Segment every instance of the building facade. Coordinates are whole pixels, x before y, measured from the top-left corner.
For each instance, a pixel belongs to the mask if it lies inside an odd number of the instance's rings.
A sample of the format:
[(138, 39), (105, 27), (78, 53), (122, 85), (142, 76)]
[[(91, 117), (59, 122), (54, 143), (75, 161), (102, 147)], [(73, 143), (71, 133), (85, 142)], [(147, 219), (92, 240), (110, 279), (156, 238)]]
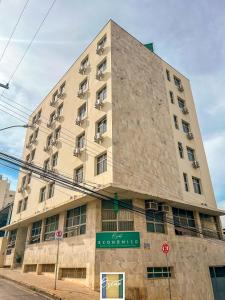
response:
[(11, 190), (10, 189), (10, 183), (8, 179), (2, 177), (4, 176), (0, 175), (0, 210), (13, 202), (15, 197), (15, 192)]
[[(217, 273), (224, 272), (225, 260), (225, 248), (219, 216), (224, 213), (217, 209), (197, 118), (189, 80), (111, 20), (106, 25), (31, 115), (30, 122), (34, 127), (27, 130), (23, 159), (56, 174), (63, 174), (80, 185), (94, 189), (105, 195), (116, 196), (127, 205), (116, 207), (114, 202), (107, 200), (100, 200), (89, 195), (70, 190), (27, 172), (20, 172), (11, 223), (5, 227), (9, 233), (3, 261), (3, 266), (21, 267), (23, 272), (35, 272), (39, 275), (53, 275), (55, 271), (56, 251), (55, 230), (62, 230), (64, 238), (60, 243), (59, 265), (57, 271), (58, 279), (71, 279), (82, 282), (93, 289), (100, 290), (100, 272), (126, 272), (126, 299), (169, 299), (168, 278), (170, 278), (172, 299), (214, 299), (218, 293), (224, 293), (223, 288), (217, 289)], [(165, 241), (169, 242), (168, 266), (161, 248)]]

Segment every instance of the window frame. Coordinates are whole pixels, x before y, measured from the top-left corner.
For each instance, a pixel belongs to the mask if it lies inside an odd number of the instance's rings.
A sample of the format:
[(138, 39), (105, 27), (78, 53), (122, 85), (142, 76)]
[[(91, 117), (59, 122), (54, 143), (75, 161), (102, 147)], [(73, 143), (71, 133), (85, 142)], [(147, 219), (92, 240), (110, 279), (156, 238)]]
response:
[[(201, 179), (197, 177), (193, 176), (192, 175), (193, 188), (195, 193), (201, 195), (203, 194), (202, 189)], [(197, 190), (196, 188), (197, 185)]]
[[(107, 172), (107, 152), (105, 152), (101, 154), (96, 157), (96, 175), (100, 175), (106, 172)], [(100, 165), (100, 164), (103, 164), (101, 168)], [(101, 159), (102, 157), (102, 161), (100, 161)]]
[(96, 133), (105, 134), (103, 133), (107, 132), (107, 115), (104, 116), (99, 120), (96, 122)]

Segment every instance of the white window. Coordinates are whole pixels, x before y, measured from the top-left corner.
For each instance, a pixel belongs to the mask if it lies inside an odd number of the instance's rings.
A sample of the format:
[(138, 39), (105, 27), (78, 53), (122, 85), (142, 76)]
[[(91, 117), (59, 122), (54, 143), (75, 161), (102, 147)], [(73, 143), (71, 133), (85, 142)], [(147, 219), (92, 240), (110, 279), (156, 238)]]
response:
[(107, 153), (104, 153), (104, 154), (98, 157), (97, 158), (97, 175), (101, 174), (102, 173), (107, 171)]
[(103, 100), (106, 99), (107, 95), (107, 88), (105, 85), (102, 89), (97, 92), (97, 99)]
[(107, 131), (107, 117), (105, 116), (104, 118), (100, 120), (97, 124), (97, 132), (102, 134)]
[(80, 167), (76, 169), (75, 168), (74, 175), (74, 180), (78, 183), (82, 183), (83, 181), (83, 174), (84, 176), (83, 171), (83, 166)]

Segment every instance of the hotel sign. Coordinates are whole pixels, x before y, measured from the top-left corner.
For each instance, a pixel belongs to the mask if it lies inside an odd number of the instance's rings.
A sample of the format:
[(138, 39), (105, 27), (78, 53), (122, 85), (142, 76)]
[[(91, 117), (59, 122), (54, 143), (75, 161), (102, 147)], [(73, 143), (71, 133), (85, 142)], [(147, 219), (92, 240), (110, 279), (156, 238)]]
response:
[(140, 248), (140, 236), (139, 232), (100, 232), (96, 233), (96, 248)]

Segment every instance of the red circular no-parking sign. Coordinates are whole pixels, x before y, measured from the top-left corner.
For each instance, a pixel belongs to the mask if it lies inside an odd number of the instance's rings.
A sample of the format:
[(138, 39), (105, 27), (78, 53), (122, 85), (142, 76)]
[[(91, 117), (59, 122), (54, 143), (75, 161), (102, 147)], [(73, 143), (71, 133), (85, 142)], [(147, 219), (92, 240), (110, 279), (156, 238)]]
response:
[(169, 243), (164, 242), (166, 243), (163, 243), (162, 248), (163, 253), (167, 254), (169, 252), (170, 248), (168, 244)]
[(55, 233), (55, 239), (57, 239), (58, 240), (63, 238), (63, 232), (60, 230), (56, 230)]

